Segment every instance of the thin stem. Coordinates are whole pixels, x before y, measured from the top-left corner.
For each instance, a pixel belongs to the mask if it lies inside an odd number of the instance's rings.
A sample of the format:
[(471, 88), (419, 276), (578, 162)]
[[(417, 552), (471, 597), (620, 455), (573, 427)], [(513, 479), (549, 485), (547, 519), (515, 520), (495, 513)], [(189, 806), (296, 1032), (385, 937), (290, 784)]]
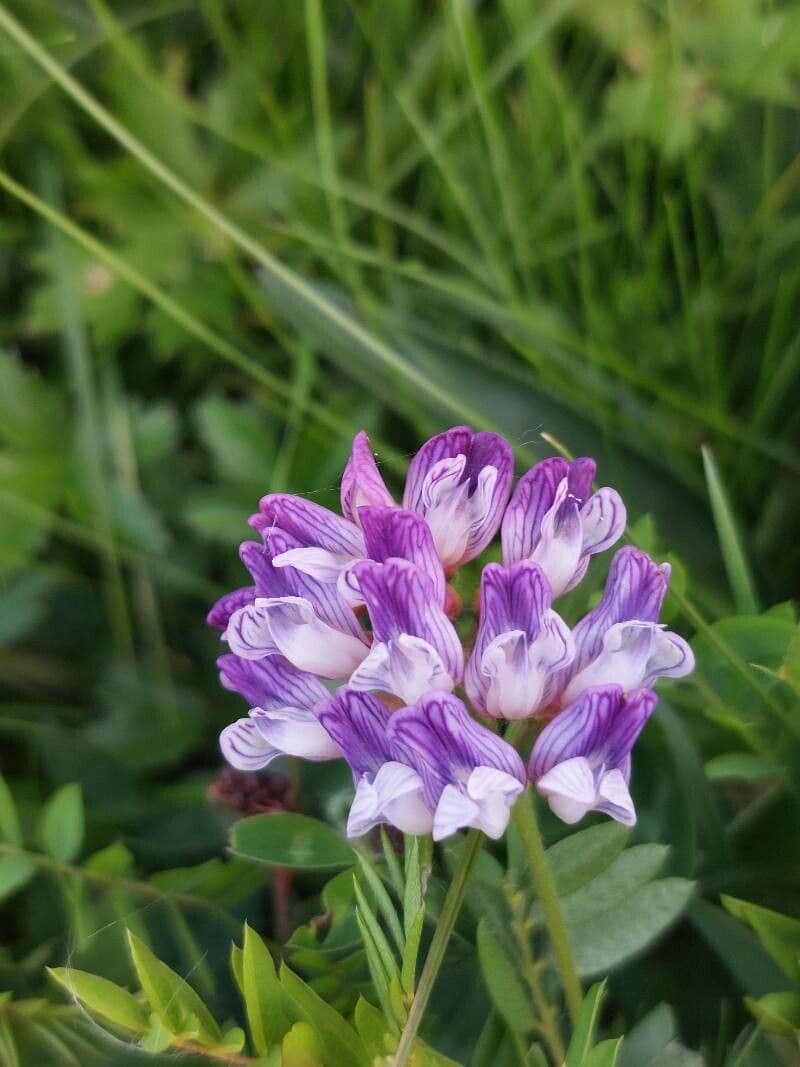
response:
[(570, 1018), (574, 1024), (579, 1014), (582, 1000), (582, 991), (555, 884), (537, 822), (533, 798), (523, 795), (514, 807), (513, 818), (521, 838), (527, 861), (533, 876), (535, 888), (543, 909), (549, 935), (563, 987)]
[(513, 927), (522, 958), (522, 973), (530, 990), (539, 1019), (538, 1030), (548, 1049), (555, 1064), (563, 1064), (565, 1056), (565, 1050), (559, 1029), (553, 1005), (549, 1002), (540, 979), (540, 967), (534, 957), (531, 945), (531, 934), (526, 916), (523, 895), (517, 892), (508, 894), (509, 905), (513, 918)]
[(483, 843), (483, 836), (478, 830), (471, 830), (468, 834), (444, 902), (402, 1034), (391, 1067), (405, 1067), (409, 1060), (417, 1033), (444, 958), (445, 952), (464, 898), (469, 878)]

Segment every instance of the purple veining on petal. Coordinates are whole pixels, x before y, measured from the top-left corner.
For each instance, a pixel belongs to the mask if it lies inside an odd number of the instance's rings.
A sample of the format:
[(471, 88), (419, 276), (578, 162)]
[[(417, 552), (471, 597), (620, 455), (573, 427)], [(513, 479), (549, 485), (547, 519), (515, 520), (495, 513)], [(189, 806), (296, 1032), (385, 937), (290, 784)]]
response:
[(395, 503), (379, 472), (367, 433), (362, 430), (354, 438), (351, 454), (344, 471), (341, 483), (341, 509), (344, 516), (351, 521), (360, 525), (359, 509), (366, 506), (385, 507), (389, 508), (394, 507)]
[(390, 713), (385, 704), (372, 694), (355, 691), (344, 685), (331, 697), (315, 709), (318, 719), (339, 747), (352, 770), (355, 780), (365, 774), (376, 774), (382, 764), (393, 759), (391, 748), (387, 735)]
[(223, 687), (242, 696), (251, 707), (258, 706), (268, 709), (289, 705), (296, 707), (309, 709), (329, 696), (328, 690), (316, 676), (298, 669), (281, 656), (272, 656), (259, 660), (247, 660), (229, 653), (218, 658), (217, 663)]
[(554, 597), (562, 595), (577, 584), (586, 573), (589, 556), (604, 550), (617, 541), (624, 530), (626, 515), (624, 504), (616, 491), (606, 487), (591, 496), (591, 486), (596, 468), (594, 460), (584, 457), (569, 463), (559, 457), (552, 457), (536, 465), (521, 478), (503, 518), (502, 539), (504, 561), (509, 564), (522, 559), (531, 559), (542, 567), (550, 582)]
[(472, 431), (468, 426), (458, 426), (434, 437), (422, 446), (410, 465), (403, 501), (403, 507), (421, 513), (431, 527), (436, 546), (445, 568), (452, 569), (473, 558), (485, 548), (497, 531), (508, 496), (513, 472), (513, 453), (510, 444), (496, 434)]
[(316, 546), (335, 553), (341, 553), (355, 557), (364, 555), (363, 537), (357, 525), (348, 519), (339, 516), (322, 506), (297, 496), (279, 493), (266, 496), (260, 501), (259, 512), (250, 518), (250, 524), (264, 536), (272, 530), (281, 530), (293, 538), (298, 547)]
[(225, 594), (217, 600), (208, 613), (206, 620), (207, 624), (222, 631), (226, 629), (231, 615), (242, 606), (253, 602), (257, 591), (253, 585), (237, 589)]
[(474, 768), (484, 766), (499, 770), (523, 783), (526, 779), (523, 763), (515, 750), (492, 731), (473, 720), (460, 700), (451, 694), (437, 694), (425, 695), (414, 705), (394, 713), (389, 720), (388, 732), (395, 758), (414, 768), (423, 780), (426, 802), (434, 809), (446, 785), (464, 780)]
[(640, 689), (627, 693), (618, 685), (608, 685), (587, 690), (572, 704), (543, 729), (535, 743), (528, 767), (529, 775), (557, 815), (566, 823), (575, 823), (591, 810), (602, 811), (626, 825), (634, 825), (636, 817), (629, 791), (631, 749), (656, 705), (657, 699), (652, 690)]
[(424, 519), (416, 513), (395, 507), (365, 507), (359, 509), (361, 523), (365, 539), (366, 554), (369, 559), (379, 562), (385, 562), (391, 558), (404, 559), (412, 563), (430, 580), (433, 593), (438, 604), (444, 607), (446, 583), (444, 571), (435, 547), (430, 529)]
[(543, 701), (548, 677), (569, 663), (573, 654), (572, 636), (567, 626), (551, 608), (551, 591), (548, 581), (539, 567), (528, 561), (522, 561), (508, 568), (492, 563), (484, 568), (481, 581), (480, 621), (474, 647), (465, 671), (465, 687), (472, 703), (481, 713), (510, 718), (522, 718), (535, 714)]

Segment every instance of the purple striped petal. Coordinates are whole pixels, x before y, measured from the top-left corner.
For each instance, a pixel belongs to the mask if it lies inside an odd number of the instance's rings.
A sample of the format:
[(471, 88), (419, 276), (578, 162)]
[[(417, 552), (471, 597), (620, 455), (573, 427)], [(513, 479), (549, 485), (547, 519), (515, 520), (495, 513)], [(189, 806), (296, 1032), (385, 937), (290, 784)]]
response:
[(263, 768), (282, 753), (267, 741), (259, 730), (253, 718), (243, 717), (223, 729), (219, 741), (223, 756), (230, 765), (241, 771), (253, 771)]
[(318, 547), (334, 553), (340, 553), (354, 557), (364, 555), (363, 538), (357, 524), (341, 517), (322, 506), (300, 497), (288, 494), (269, 494), (260, 501), (258, 514), (251, 517), (250, 524), (264, 536), (272, 530), (281, 530), (294, 539), (299, 547)]
[(258, 660), (247, 660), (230, 653), (217, 658), (222, 687), (239, 694), (247, 701), (250, 707), (259, 706), (265, 709), (287, 706), (309, 709), (329, 696), (328, 691), (319, 679), (313, 675), (299, 670), (280, 655), (274, 655)]
[(434, 816), (432, 832), (434, 841), (439, 841), (462, 829), (471, 828), (479, 829), (489, 837), (496, 840), (502, 837), (508, 825), (513, 805), (524, 790), (524, 785), (514, 776), (493, 768), (481, 766), (474, 769), (464, 783), (446, 785), (440, 797)]
[(604, 761), (608, 767), (618, 768), (627, 782), (630, 775), (630, 753), (641, 732), (655, 709), (658, 698), (651, 689), (640, 689), (628, 693), (612, 721), (604, 742)]
[(259, 660), (265, 657), (278, 654), (280, 650), (273, 637), (267, 613), (255, 602), (243, 607), (234, 612), (222, 637), (228, 644), (233, 654), (247, 660)]
[(420, 639), (434, 650), (454, 684), (459, 682), (463, 672), (463, 649), (454, 628), (442, 609), (433, 599), (429, 581), (413, 564), (401, 559), (390, 559), (382, 565), (373, 561), (364, 561), (355, 565), (353, 571), (369, 612), (375, 644), (391, 644), (403, 635)]
[(590, 496), (596, 466), (593, 460), (584, 457), (569, 463), (559, 457), (553, 457), (538, 464), (521, 478), (504, 517), (502, 536), (504, 561), (510, 563), (527, 558), (541, 565), (550, 582), (555, 598), (577, 585), (586, 573), (590, 556), (609, 547), (619, 539), (625, 527), (626, 511), (619, 494), (607, 487)]
[(575, 658), (560, 683), (581, 671), (601, 653), (605, 633), (615, 624), (628, 621), (657, 622), (669, 581), (670, 567), (667, 563), (658, 565), (645, 553), (633, 547), (625, 547), (617, 552), (612, 561), (603, 596), (598, 605), (581, 620), (573, 630), (576, 649)]
[(532, 779), (537, 780), (557, 765), (575, 757), (591, 758), (602, 751), (611, 723), (624, 701), (623, 689), (617, 685), (608, 685), (585, 691), (580, 698), (559, 714), (539, 734), (534, 745), (529, 764), (529, 773)]
[(404, 559), (414, 564), (430, 581), (436, 602), (444, 608), (446, 583), (445, 574), (434, 543), (430, 528), (422, 517), (413, 512), (395, 507), (362, 507), (359, 512), (365, 540), (366, 554), (369, 559), (379, 562), (385, 562), (391, 558)]
[(225, 594), (215, 603), (208, 613), (206, 620), (209, 625), (223, 631), (225, 630), (232, 614), (241, 607), (252, 602), (256, 594), (255, 586), (247, 586)]
[(388, 732), (395, 758), (417, 770), (423, 782), (426, 802), (434, 810), (446, 785), (463, 783), (477, 767), (488, 767), (500, 771), (524, 784), (525, 780), (524, 766), (517, 752), (497, 735), (473, 720), (460, 700), (450, 694), (427, 694), (411, 707), (404, 708), (392, 715), (389, 721)]
[(372, 694), (357, 692), (344, 685), (316, 711), (317, 717), (331, 738), (335, 741), (351, 768), (356, 780), (366, 774), (376, 775), (382, 765), (394, 758), (387, 735), (387, 731), (390, 714), (388, 708)]
[(239, 554), (243, 564), (250, 573), (255, 584), (256, 596), (265, 597), (286, 595), (291, 591), (287, 583), (286, 575), (273, 567), (273, 553), (268, 544), (246, 541), (240, 545)]
[(484, 714), (512, 719), (528, 717), (538, 710), (543, 698), (548, 677), (568, 664), (574, 652), (571, 632), (561, 618), (550, 608), (551, 594), (549, 583), (538, 566), (526, 560), (507, 568), (490, 563), (484, 569), (481, 582), (480, 622), (473, 651), (465, 671), (465, 687), (472, 704)]
[(319, 761), (340, 758), (341, 752), (311, 711), (290, 707), (275, 708), (270, 711), (257, 707), (251, 710), (249, 717), (240, 719), (224, 729), (220, 736), (220, 747), (227, 761), (239, 770), (255, 770), (265, 766), (278, 756), (284, 755)]
[(394, 501), (379, 472), (368, 436), (365, 431), (360, 431), (354, 438), (351, 454), (342, 476), (341, 489), (341, 509), (344, 516), (354, 523), (361, 525), (362, 521), (359, 512), (362, 507), (395, 507)]
[(508, 496), (513, 472), (513, 453), (509, 444), (496, 434), (472, 431), (468, 426), (458, 426), (432, 438), (418, 451), (410, 466), (403, 501), (404, 508), (421, 513), (430, 526), (439, 555), (446, 569), (451, 570), (479, 554), (497, 532)]

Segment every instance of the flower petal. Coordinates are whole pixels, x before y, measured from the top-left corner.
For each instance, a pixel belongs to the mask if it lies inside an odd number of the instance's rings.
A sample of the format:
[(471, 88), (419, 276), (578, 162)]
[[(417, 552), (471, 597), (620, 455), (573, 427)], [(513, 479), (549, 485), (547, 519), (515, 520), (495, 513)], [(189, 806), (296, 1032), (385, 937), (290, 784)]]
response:
[(235, 655), (247, 660), (259, 660), (265, 657), (277, 654), (280, 650), (273, 637), (267, 613), (254, 602), (243, 607), (234, 612), (222, 637)]
[(603, 762), (607, 767), (620, 769), (626, 781), (630, 771), (630, 753), (643, 728), (655, 709), (658, 699), (655, 693), (648, 689), (638, 689), (626, 694), (623, 702), (618, 708), (608, 729), (603, 745)]
[(636, 822), (636, 815), (632, 799), (627, 784), (623, 775), (618, 769), (614, 769), (602, 775), (598, 785), (596, 810), (608, 815), (625, 826), (632, 827)]
[(385, 562), (391, 558), (400, 558), (411, 562), (430, 580), (436, 602), (444, 608), (446, 581), (444, 571), (434, 543), (430, 527), (420, 515), (399, 508), (371, 507), (362, 507), (359, 512), (364, 535), (367, 558), (379, 562)]
[(353, 556), (364, 556), (363, 538), (357, 525), (348, 519), (342, 518), (321, 505), (294, 495), (277, 493), (266, 496), (260, 501), (258, 514), (251, 517), (250, 525), (264, 535), (275, 529), (281, 530), (294, 539), (300, 547), (317, 546), (332, 552)]
[(574, 757), (556, 765), (536, 782), (537, 792), (546, 797), (553, 812), (563, 821), (568, 824), (575, 824), (596, 806), (597, 792), (594, 775), (587, 760), (582, 757)]
[(573, 580), (580, 563), (583, 539), (579, 502), (569, 494), (566, 477), (557, 488), (553, 503), (541, 520), (538, 542), (534, 547), (530, 558), (539, 565), (549, 580), (554, 598), (563, 594)]
[(396, 695), (406, 704), (411, 704), (427, 692), (435, 690), (453, 690), (454, 680), (447, 671), (437, 650), (424, 639), (407, 634), (402, 634), (388, 642), (375, 644), (367, 656), (355, 670), (349, 680), (350, 687), (357, 690), (376, 690)]
[(222, 631), (226, 629), (231, 616), (238, 609), (250, 603), (254, 600), (256, 593), (255, 587), (247, 586), (225, 594), (217, 600), (208, 613), (206, 619), (207, 624)]
[(609, 548), (622, 536), (627, 520), (627, 512), (621, 497), (613, 488), (603, 487), (591, 496), (581, 508), (580, 515), (583, 535), (582, 554), (596, 554)]
[(351, 454), (342, 476), (341, 489), (341, 508), (343, 516), (357, 524), (361, 524), (359, 509), (365, 506), (394, 507), (394, 501), (379, 472), (366, 431), (360, 431), (354, 438)]
[(363, 836), (377, 825), (388, 822), (403, 833), (418, 835), (429, 834), (433, 826), (433, 816), (423, 800), (421, 778), (411, 768), (394, 761), (389, 761), (381, 766), (374, 778), (368, 774), (362, 775), (357, 784), (355, 797), (348, 816), (347, 833), (350, 838)]
[(481, 766), (474, 769), (463, 786), (447, 785), (443, 791), (436, 809), (433, 826), (433, 839), (438, 841), (463, 828), (471, 827), (482, 830), (489, 837), (496, 840), (502, 837), (507, 827), (512, 807), (525, 788), (516, 777), (494, 768)]
[(551, 507), (559, 484), (569, 475), (570, 465), (562, 457), (551, 457), (537, 464), (521, 477), (503, 517), (501, 536), (504, 562), (508, 565), (530, 557), (539, 539), (542, 520)]
[(329, 696), (328, 691), (319, 679), (313, 675), (299, 670), (280, 655), (274, 655), (258, 660), (247, 660), (230, 653), (218, 658), (217, 663), (220, 673), (220, 681), (225, 688), (238, 693), (246, 699), (250, 707), (272, 708), (286, 706), (291, 706), (309, 709)]
[(323, 761), (342, 757), (342, 752), (312, 711), (306, 709), (286, 706), (269, 709), (253, 708), (250, 713), (264, 740), (276, 749), (285, 754), (314, 761)]
[(363, 561), (352, 568), (368, 609), (376, 644), (387, 644), (404, 634), (421, 639), (434, 649), (454, 684), (460, 681), (463, 671), (463, 650), (453, 625), (433, 598), (429, 580), (412, 564), (402, 559), (391, 559), (382, 565), (373, 561)]
[(365, 774), (375, 775), (381, 766), (394, 758), (387, 733), (390, 714), (388, 709), (379, 699), (368, 693), (357, 692), (345, 686), (339, 689), (327, 702), (316, 709), (317, 717), (331, 738), (336, 742), (357, 778)]
[(277, 650), (299, 669), (331, 679), (346, 679), (365, 657), (368, 651), (367, 646), (356, 637), (334, 629), (318, 617), (309, 601), (301, 597), (286, 596), (278, 598), (258, 598), (254, 606), (264, 620)]
[(623, 691), (619, 685), (609, 685), (584, 691), (579, 698), (547, 724), (536, 739), (529, 763), (529, 775), (536, 782), (557, 765), (578, 756), (589, 756), (600, 751), (607, 735), (610, 725), (623, 701)]
[(291, 567), (324, 584), (336, 584), (341, 574), (356, 558), (343, 553), (335, 553), (315, 546), (290, 549), (279, 554), (273, 558), (273, 567)]
[(260, 732), (253, 718), (241, 718), (225, 728), (220, 735), (220, 746), (223, 756), (229, 764), (239, 770), (254, 771), (263, 768), (282, 753), (268, 742)]

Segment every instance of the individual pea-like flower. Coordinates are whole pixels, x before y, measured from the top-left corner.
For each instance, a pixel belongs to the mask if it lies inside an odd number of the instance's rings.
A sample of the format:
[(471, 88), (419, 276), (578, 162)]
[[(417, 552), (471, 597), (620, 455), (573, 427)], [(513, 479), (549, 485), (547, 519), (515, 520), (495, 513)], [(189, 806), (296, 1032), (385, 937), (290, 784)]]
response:
[(480, 620), (473, 651), (466, 668), (465, 687), (473, 706), (482, 714), (509, 719), (520, 719), (532, 716), (540, 709), (548, 679), (552, 673), (567, 666), (574, 656), (574, 641), (569, 628), (551, 607), (552, 592), (543, 571), (534, 563), (523, 561), (508, 568), (489, 563), (483, 570), (480, 591)]
[(591, 493), (597, 464), (590, 458), (580, 458), (570, 463), (559, 457), (552, 457), (537, 464), (520, 479), (503, 518), (502, 529), (503, 560), (508, 565), (527, 558), (538, 564), (547, 576), (555, 598), (575, 587), (586, 574), (591, 556), (612, 546), (622, 535), (626, 522), (626, 509), (618, 493), (607, 486)]
[(241, 718), (224, 729), (220, 738), (221, 749), (228, 762), (237, 769), (249, 771), (264, 767), (279, 755), (292, 755), (316, 761), (336, 758), (341, 755), (339, 748), (321, 724), (312, 709), (326, 700), (329, 695), (325, 687), (314, 675), (298, 670), (281, 656), (271, 656), (258, 661), (250, 661), (230, 654), (219, 658), (218, 664), (223, 685), (242, 694), (254, 705), (247, 718)]
[(571, 703), (585, 688), (618, 682), (626, 690), (651, 687), (659, 677), (683, 677), (694, 669), (694, 657), (687, 641), (657, 622), (670, 577), (670, 564), (656, 565), (645, 553), (630, 546), (617, 552), (611, 566), (602, 599), (574, 628), (575, 656), (571, 663), (553, 682), (561, 687), (557, 698), (561, 706)]
[(626, 693), (620, 685), (606, 685), (585, 690), (579, 698), (545, 727), (536, 739), (529, 763), (529, 772), (538, 792), (546, 797), (554, 813), (569, 824), (575, 823), (590, 811), (601, 811), (627, 826), (635, 825), (636, 817), (629, 789), (631, 766), (631, 749), (656, 705), (657, 696), (650, 689), (638, 689)]
[[(221, 749), (232, 766), (251, 772), (283, 754), (317, 761), (344, 758), (352, 770), (355, 790), (347, 834), (358, 837), (384, 821), (409, 834), (432, 833), (436, 841), (469, 826), (499, 838), (529, 778), (559, 816), (569, 823), (596, 809), (629, 824), (635, 819), (629, 788), (632, 745), (656, 703), (650, 688), (663, 676), (679, 677), (692, 669), (692, 653), (684, 640), (657, 623), (670, 568), (629, 547), (616, 553), (601, 601), (572, 630), (552, 606), (553, 599), (581, 581), (591, 556), (617, 541), (625, 522), (625, 508), (613, 489), (591, 492), (594, 461), (545, 460), (522, 477), (508, 506), (513, 464), (511, 447), (496, 435), (458, 426), (429, 440), (412, 460), (401, 507), (384, 484), (365, 433), (357, 435), (341, 482), (341, 515), (288, 493), (265, 496), (250, 523), (263, 540), (244, 542), (239, 551), (252, 583), (220, 598), (207, 617), (229, 646), (218, 662), (221, 684), (244, 698), (250, 713), (222, 730)], [(482, 572), (475, 633), (467, 658), (455, 625), (462, 603), (447, 578), (485, 549), (502, 527), (503, 564), (487, 563)], [(461, 698), (461, 685), (476, 714), (499, 720), (545, 720), (527, 765), (504, 737), (476, 721)]]

